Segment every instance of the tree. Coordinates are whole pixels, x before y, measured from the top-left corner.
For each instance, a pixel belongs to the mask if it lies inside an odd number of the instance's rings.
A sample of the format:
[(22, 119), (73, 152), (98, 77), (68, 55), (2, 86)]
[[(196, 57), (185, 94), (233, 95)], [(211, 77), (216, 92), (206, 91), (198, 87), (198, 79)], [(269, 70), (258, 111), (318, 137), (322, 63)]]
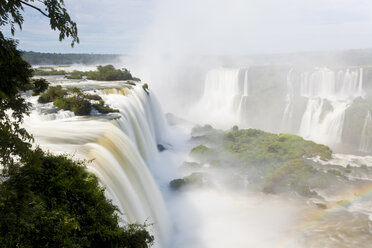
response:
[[(32, 71), (31, 66), (23, 60), (16, 41), (5, 37), (0, 30), (0, 165), (3, 169), (0, 174), (0, 248), (11, 247), (98, 247), (146, 248), (152, 244), (154, 238), (146, 230), (144, 225), (128, 225), (121, 228), (118, 223), (117, 208), (104, 197), (104, 189), (99, 186), (97, 178), (87, 173), (82, 162), (76, 162), (65, 156), (58, 156), (44, 153), (40, 148), (32, 149), (31, 145), (32, 137), (21, 125), (23, 121), (23, 116), (29, 113), (29, 107), (20, 92), (30, 89), (30, 84), (34, 89), (34, 93), (40, 93), (47, 88), (47, 84), (44, 80), (31, 81)], [(50, 19), (50, 28), (59, 30), (59, 40), (72, 37), (72, 47), (75, 42), (79, 42), (76, 24), (72, 21), (65, 8), (63, 0), (11, 0), (7, 1), (1, 0), (0, 5), (0, 28), (9, 25), (13, 36), (17, 25), (21, 30), (23, 22), (22, 12), (25, 7), (33, 8)]]
[(21, 30), (24, 19), (21, 13), (24, 10), (25, 6), (32, 8), (38, 11), (43, 15), (50, 19), (50, 25), (51, 29), (56, 30), (56, 29), (60, 31), (59, 38), (60, 41), (67, 37), (71, 37), (72, 41), (71, 45), (73, 46), (75, 42), (79, 43), (78, 32), (76, 23), (72, 21), (64, 5), (64, 0), (37, 0), (39, 1), (31, 0), (10, 0), (6, 1), (0, 1), (0, 26), (10, 25), (11, 32), (14, 36), (17, 24)]
[[(23, 120), (24, 114), (28, 114), (28, 106), (23, 98), (21, 97), (20, 92), (26, 90), (30, 82), (30, 78), (32, 75), (32, 70), (29, 64), (22, 59), (21, 53), (17, 48), (17, 41), (5, 37), (0, 30), (0, 145), (0, 165), (4, 167), (3, 176), (8, 174), (12, 170), (16, 169), (22, 159), (30, 150), (31, 145), (27, 142), (32, 141), (32, 137), (20, 126)], [(40, 12), (50, 20), (50, 25), (53, 30), (60, 30), (59, 39), (61, 40), (67, 37), (72, 37), (72, 47), (75, 42), (79, 42), (76, 23), (72, 21), (65, 8), (63, 0), (50, 0), (38, 1), (38, 5), (34, 5), (35, 0), (10, 0), (8, 1), (0, 1), (0, 26), (9, 25), (12, 34), (14, 35), (17, 25), (22, 30), (23, 19), (22, 12), (25, 6), (32, 8)], [(45, 12), (40, 8), (42, 5), (45, 9)]]

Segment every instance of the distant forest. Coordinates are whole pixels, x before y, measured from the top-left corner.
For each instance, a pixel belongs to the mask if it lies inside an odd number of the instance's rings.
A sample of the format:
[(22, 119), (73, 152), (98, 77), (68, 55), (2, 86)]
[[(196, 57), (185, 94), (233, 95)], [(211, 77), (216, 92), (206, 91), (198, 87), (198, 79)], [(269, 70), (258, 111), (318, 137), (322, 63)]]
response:
[(57, 53), (52, 53), (28, 52), (23, 51), (23, 58), (32, 65), (60, 65), (83, 64), (102, 64), (113, 63), (119, 60), (121, 55), (109, 54), (79, 54), (71, 53), (67, 54)]
[[(354, 50), (324, 51), (312, 52), (285, 53), (238, 55), (229, 55), (208, 57), (208, 59), (214, 58), (220, 60), (222, 59), (226, 65), (233, 66), (244, 66), (247, 64), (258, 64), (299, 65), (334, 66), (372, 66), (372, 49), (356, 49)], [(51, 65), (92, 64), (114, 64), (115, 62), (119, 62), (121, 55), (115, 54), (85, 54), (67, 53), (68, 54), (57, 53), (23, 52), (23, 58), (32, 65)]]

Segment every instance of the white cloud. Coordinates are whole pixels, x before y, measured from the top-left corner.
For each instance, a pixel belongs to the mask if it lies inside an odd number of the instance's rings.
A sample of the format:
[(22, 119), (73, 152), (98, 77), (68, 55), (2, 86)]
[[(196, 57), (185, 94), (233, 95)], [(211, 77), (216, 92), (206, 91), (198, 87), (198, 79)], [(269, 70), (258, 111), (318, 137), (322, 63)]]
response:
[[(72, 50), (69, 46), (69, 41), (58, 43), (58, 33), (51, 31), (48, 25), (48, 20), (33, 10), (26, 8), (25, 22), (23, 32), (18, 32), (16, 37), (20, 39), (21, 48), (28, 50), (72, 52), (97, 52), (127, 53), (136, 50), (146, 53), (181, 54), (239, 54), (250, 53), (337, 49), (370, 47), (372, 43), (372, 1), (368, 0), (186, 0), (78, 0), (65, 0), (69, 12), (78, 25), (81, 44)], [(43, 47), (39, 46), (38, 40), (43, 43)]]
[(152, 23), (144, 36), (144, 42), (140, 49), (148, 48), (145, 52), (160, 51), (166, 54), (192, 53), (221, 54), (263, 53), (311, 50), (319, 50), (366, 47), (370, 47), (372, 43), (372, 6), (371, 1), (339, 0), (262, 0), (258, 1), (248, 0), (231, 0), (227, 1), (219, 0), (159, 0)]

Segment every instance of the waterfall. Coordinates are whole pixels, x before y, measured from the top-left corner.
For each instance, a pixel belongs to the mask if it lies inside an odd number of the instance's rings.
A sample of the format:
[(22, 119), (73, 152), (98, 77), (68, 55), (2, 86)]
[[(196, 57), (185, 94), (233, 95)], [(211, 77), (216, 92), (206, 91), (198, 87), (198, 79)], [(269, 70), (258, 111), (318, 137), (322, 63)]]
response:
[(294, 94), (295, 96), (293, 81), (292, 77), (293, 72), (293, 68), (291, 68), (288, 73), (286, 83), (287, 81), (287, 92), (285, 102), (285, 106), (283, 115), (281, 123), (281, 130), (288, 131), (292, 130), (292, 125), (293, 119), (292, 121), (293, 116), (294, 106)]
[(368, 111), (366, 117), (364, 121), (361, 137), (360, 141), (359, 150), (363, 152), (370, 152), (371, 148), (370, 147), (370, 133), (368, 128), (370, 127), (372, 119), (370, 113), (370, 111)]
[(155, 98), (152, 93), (147, 94), (139, 84), (131, 89), (127, 88), (97, 91), (110, 106), (119, 109), (121, 113), (115, 113), (121, 117), (111, 120), (95, 116), (89, 117), (77, 117), (66, 114), (53, 114), (53, 118), (47, 118), (45, 114), (40, 114), (40, 105), (35, 107), (30, 116), (25, 119), (25, 128), (34, 135), (36, 143), (45, 149), (57, 153), (63, 153), (74, 154), (75, 158), (92, 159), (92, 163), (88, 165), (88, 169), (97, 175), (101, 183), (107, 188), (108, 194), (123, 212), (125, 220), (131, 222), (154, 224), (152, 227), (155, 238), (156, 247), (165, 247), (169, 237), (169, 221), (163, 198), (145, 162), (154, 161), (157, 155), (157, 143), (165, 141), (166, 128), (163, 116)]
[(243, 92), (243, 96), (248, 96), (249, 94), (249, 80), (248, 82), (249, 78), (249, 72), (248, 68), (245, 72), (244, 77), (244, 85)]
[(207, 73), (204, 90), (204, 94), (201, 100), (200, 104), (206, 109), (213, 113), (219, 112), (230, 113), (233, 108), (234, 104), (234, 100), (240, 95), (238, 82), (240, 69), (213, 69)]
[(249, 97), (249, 69), (244, 70), (246, 71), (242, 70), (244, 73), (243, 89), (243, 93), (240, 98), (238, 109), (236, 115), (237, 123), (242, 126), (245, 127), (249, 126), (248, 122), (249, 118), (249, 117), (247, 113), (247, 109)]
[(353, 103), (356, 98), (365, 96), (363, 85), (364, 68), (353, 68), (331, 69), (323, 67), (301, 72), (299, 68), (292, 68), (286, 71), (261, 67), (252, 67), (248, 69), (237, 68), (233, 69), (213, 69), (207, 73), (203, 95), (197, 106), (199, 122), (211, 123), (221, 128), (229, 128), (233, 125), (238, 125), (244, 128), (250, 127), (263, 129), (274, 132), (278, 131), (285, 132), (291, 132), (312, 140), (335, 147), (342, 143), (342, 135), (344, 130), (345, 112)]
[(166, 136), (166, 123), (156, 98), (151, 94), (147, 94), (139, 84), (131, 90), (127, 89), (123, 90), (103, 90), (101, 95), (105, 102), (114, 108), (119, 109), (123, 117), (118, 120), (118, 123), (120, 127), (129, 137), (136, 146), (143, 158), (147, 161), (151, 160), (157, 153), (157, 144), (163, 143)]
[[(225, 68), (221, 69), (213, 69), (208, 72), (206, 78), (203, 96), (198, 105), (202, 112), (201, 117), (207, 113), (208, 113), (208, 120), (211, 120), (218, 124), (223, 122), (223, 125), (243, 124), (243, 125), (247, 123), (247, 117), (246, 112), (247, 102), (249, 95), (249, 69), (228, 69)], [(243, 72), (243, 80), (240, 80), (240, 76)]]
[(304, 137), (315, 141), (327, 144), (337, 144), (341, 143), (341, 138), (346, 109), (350, 106), (355, 98), (364, 96), (363, 89), (363, 69), (353, 70), (348, 69), (336, 71), (325, 68), (316, 68), (312, 73), (304, 72), (301, 76), (301, 84), (300, 92), (301, 96), (307, 98), (307, 106), (302, 118), (299, 131), (299, 134)]

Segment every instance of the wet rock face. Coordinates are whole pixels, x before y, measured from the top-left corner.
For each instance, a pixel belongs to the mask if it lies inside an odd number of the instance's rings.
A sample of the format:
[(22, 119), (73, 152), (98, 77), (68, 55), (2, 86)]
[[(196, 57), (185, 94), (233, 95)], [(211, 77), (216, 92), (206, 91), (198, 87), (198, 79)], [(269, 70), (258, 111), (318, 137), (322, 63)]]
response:
[(161, 152), (165, 150), (167, 149), (163, 146), (165, 145), (159, 144), (157, 144), (157, 148), (159, 152)]

